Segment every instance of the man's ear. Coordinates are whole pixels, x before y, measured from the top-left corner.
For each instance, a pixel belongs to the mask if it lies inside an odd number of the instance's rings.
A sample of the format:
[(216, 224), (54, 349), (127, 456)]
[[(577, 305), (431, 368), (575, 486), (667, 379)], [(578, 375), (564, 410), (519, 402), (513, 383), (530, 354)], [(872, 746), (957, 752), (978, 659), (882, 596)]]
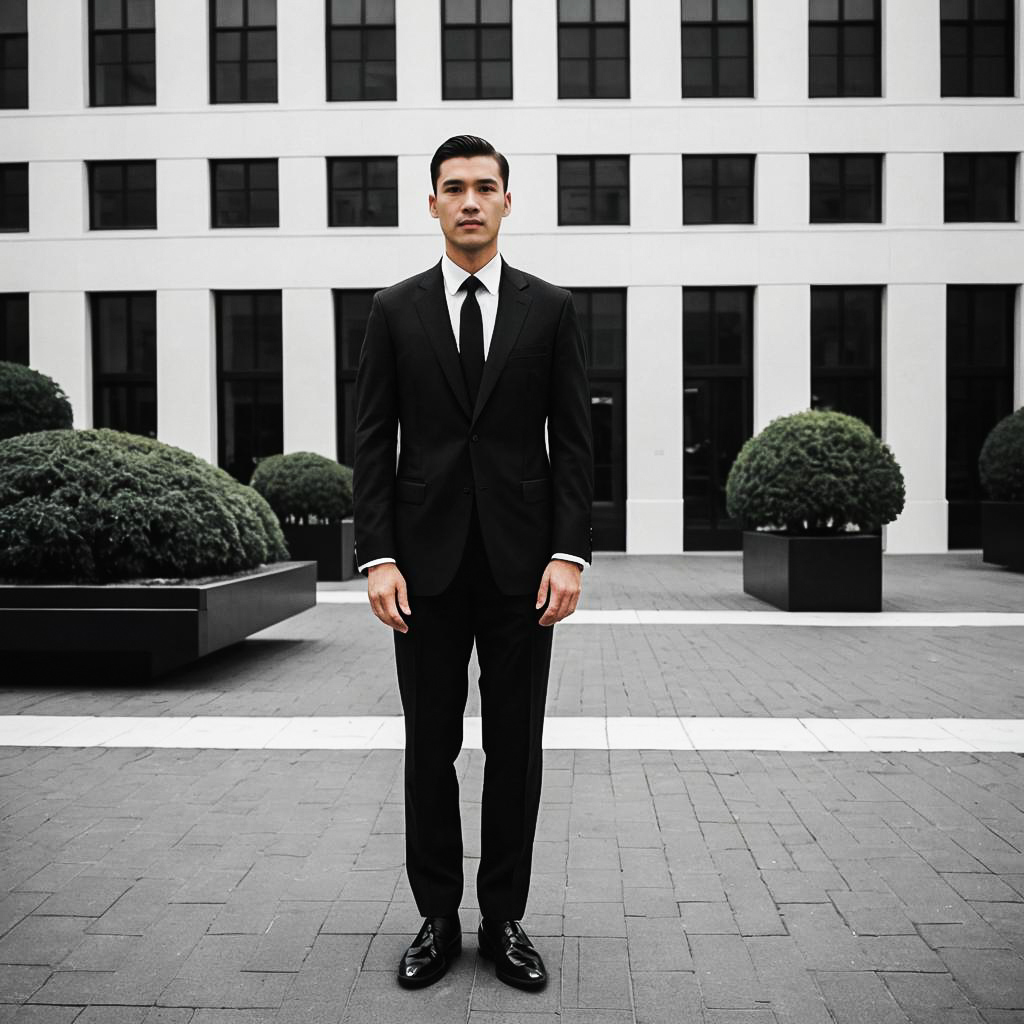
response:
[(431, 216), (436, 219), (440, 216), (437, 210), (436, 199), (436, 195), (432, 193), (428, 195), (428, 208)]
[(505, 217), (509, 215), (511, 211), (511, 204), (512, 196), (511, 192), (506, 192), (504, 206), (502, 216)]

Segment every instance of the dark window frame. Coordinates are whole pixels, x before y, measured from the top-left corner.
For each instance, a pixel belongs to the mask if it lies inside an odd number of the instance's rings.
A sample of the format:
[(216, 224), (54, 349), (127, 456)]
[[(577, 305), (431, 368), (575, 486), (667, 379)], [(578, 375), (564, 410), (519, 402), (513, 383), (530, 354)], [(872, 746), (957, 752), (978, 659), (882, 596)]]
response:
[[(881, 437), (884, 402), (882, 366), (884, 358), (883, 319), (884, 285), (812, 285), (810, 307), (811, 327), (810, 334), (811, 356), (811, 408), (821, 408), (814, 402), (817, 382), (868, 382), (871, 408), (866, 421), (877, 436)], [(870, 359), (866, 362), (855, 361), (846, 363), (841, 361), (831, 365), (820, 359), (820, 343), (815, 332), (815, 298), (830, 294), (836, 296), (836, 334), (840, 351), (845, 350), (844, 340), (849, 312), (847, 301), (855, 293), (867, 294), (872, 302), (870, 332)], [(834, 411), (857, 415), (848, 408), (839, 408)]]
[(16, 21), (24, 23), (24, 30), (4, 31), (0, 33), (0, 109), (29, 109), (27, 0), (21, 0)]
[[(366, 318), (368, 318), (374, 296), (379, 289), (369, 288), (336, 288), (331, 290), (334, 322), (335, 402), (336, 460), (351, 468), (354, 457), (355, 388), (358, 366), (359, 350), (355, 351), (355, 360), (350, 366), (344, 358), (347, 351), (346, 336), (343, 329), (346, 325), (345, 304), (347, 300), (365, 302)], [(349, 406), (351, 406), (353, 430), (351, 434), (347, 431)], [(361, 338), (365, 336), (365, 319), (362, 328), (358, 333)], [(359, 322), (362, 317), (350, 317), (351, 322)]]
[[(91, 333), (93, 426), (108, 427), (155, 438), (157, 434), (157, 315), (156, 310), (157, 296), (155, 291), (117, 291), (88, 292)], [(102, 369), (101, 306), (104, 302), (121, 301), (125, 302), (126, 335), (124, 339), (126, 362), (130, 364), (136, 350), (132, 333), (136, 320), (132, 310), (135, 305), (143, 302), (152, 304), (152, 370), (138, 368), (113, 371)], [(151, 427), (144, 433), (135, 427), (151, 425), (132, 421), (130, 411), (128, 423), (100, 422), (99, 412), (105, 407), (104, 392), (123, 388), (128, 394), (127, 407), (141, 417), (143, 403), (138, 400), (139, 393), (150, 392), (152, 407)]]
[[(242, 159), (228, 158), (221, 159), (210, 158), (209, 163), (210, 191), (210, 229), (237, 229), (241, 230), (275, 228), (280, 227), (280, 192), (278, 158), (259, 158)], [(216, 179), (217, 171), (220, 167), (233, 164), (241, 166), (245, 182), (244, 187), (239, 190), (220, 190), (222, 191), (241, 192), (245, 198), (245, 223), (239, 224), (218, 223), (218, 191)], [(274, 195), (275, 199), (275, 214), (273, 223), (252, 223), (252, 187), (250, 183), (253, 164), (265, 164), (273, 166), (275, 179)]]
[[(509, 0), (509, 20), (505, 22), (482, 22), (481, 17), (481, 5), (484, 0), (473, 0), (476, 14), (474, 22), (447, 22), (447, 7), (450, 0), (441, 0), (440, 8), (441, 26), (441, 80), (443, 101), (513, 100), (513, 74), (512, 2)], [(446, 71), (449, 60), (448, 51), (448, 30), (453, 28), (474, 30), (476, 56), (472, 63), (475, 67), (475, 75), (474, 96), (449, 96)], [(482, 72), (484, 63), (501, 64), (508, 64), (508, 95), (483, 95)], [(495, 29), (508, 29), (508, 60), (488, 58), (486, 62), (482, 55), (483, 50), (482, 41), (483, 32)]]
[[(121, 0), (121, 27), (117, 29), (96, 29), (95, 24), (95, 10), (96, 0), (89, 0), (87, 15), (88, 19), (89, 107), (155, 106), (157, 101), (156, 58), (155, 0), (149, 0), (153, 4), (154, 26), (150, 28), (128, 28), (128, 0)], [(108, 37), (118, 35), (121, 40), (121, 102), (99, 102), (97, 98), (99, 78), (99, 66), (96, 60), (96, 44), (98, 36)], [(152, 88), (144, 98), (132, 101), (127, 98), (130, 82), (130, 69), (135, 66), (147, 66), (152, 66)], [(140, 38), (144, 35), (152, 36), (153, 61), (128, 62), (124, 56), (131, 48), (131, 40)]]
[[(259, 392), (264, 388), (275, 390), (280, 395), (282, 412), (281, 423), (282, 451), (283, 447), (284, 399), (283, 374), (283, 294), (281, 289), (224, 289), (214, 291), (214, 340), (216, 352), (217, 422), (217, 465), (231, 472), (225, 464), (226, 456), (225, 406), (226, 385), (233, 383), (251, 383), (255, 386), (256, 400), (253, 406), (259, 406)], [(259, 355), (262, 324), (258, 303), (261, 297), (277, 296), (278, 328), (272, 332), (280, 338), (280, 366), (268, 369), (225, 370), (224, 365), (224, 298), (243, 296), (251, 300), (252, 309), (250, 314), (256, 331), (252, 339), (255, 353)], [(242, 482), (248, 484), (254, 465)], [(260, 458), (277, 452), (268, 452)]]
[[(595, 0), (590, 0), (591, 8), (591, 18), (587, 21), (562, 21), (560, 0), (556, 0), (558, 7), (556, 11), (557, 52), (556, 58), (558, 99), (629, 99), (631, 95), (631, 74), (630, 29), (631, 19), (630, 0), (623, 0), (625, 7), (625, 21), (595, 21)], [(625, 90), (621, 93), (597, 94), (597, 31), (599, 27), (604, 28), (619, 28), (625, 32), (625, 58), (605, 58), (625, 62)], [(586, 60), (588, 67), (588, 87), (585, 95), (567, 95), (563, 92), (562, 75), (562, 62)], [(562, 28), (588, 28), (588, 56), (584, 58), (570, 58), (562, 56)]]
[[(755, 58), (753, 14), (751, 0), (747, 0), (747, 15), (746, 19), (726, 20), (718, 18), (719, 0), (712, 0), (711, 20), (703, 21), (683, 19), (683, 8), (688, 0), (681, 0), (680, 13), (681, 99), (717, 98), (754, 98), (754, 68)], [(732, 57), (724, 58), (720, 52), (722, 31), (740, 26), (747, 30), (747, 53), (741, 58), (746, 64), (746, 84), (743, 92), (723, 92), (721, 78), (722, 59), (738, 59)], [(711, 75), (710, 92), (688, 91), (685, 76), (687, 59), (686, 50), (688, 32), (710, 32), (710, 52), (707, 59), (710, 63)]]
[[(884, 153), (855, 153), (808, 153), (808, 224), (835, 224), (852, 223), (883, 224), (884, 208)], [(849, 211), (849, 207), (853, 201), (851, 194), (852, 186), (846, 185), (849, 170), (847, 162), (852, 159), (871, 160), (874, 171), (874, 186), (876, 193), (875, 199), (877, 216), (868, 218), (852, 217)], [(835, 219), (815, 215), (814, 163), (820, 160), (838, 160), (839, 174), (838, 194), (840, 210)]]
[[(882, 28), (880, 0), (872, 0), (874, 16), (870, 19), (844, 17), (848, 0), (836, 0), (839, 4), (839, 17), (835, 20), (814, 19), (808, 14), (808, 98), (880, 98), (882, 94), (881, 78), (882, 72)], [(847, 38), (848, 30), (872, 26), (872, 79), (870, 92), (852, 92), (846, 80)], [(835, 27), (837, 33), (835, 61), (836, 65), (836, 91), (822, 91), (815, 81), (813, 67), (816, 56), (812, 49), (815, 26)]]
[[(944, 154), (943, 181), (944, 223), (1014, 223), (1017, 219), (1016, 203), (1018, 154), (1014, 152), (993, 151), (989, 152), (957, 152)], [(980, 217), (978, 209), (984, 202), (984, 197), (980, 196), (978, 187), (979, 165), (984, 160), (1000, 160), (1006, 165), (1006, 194), (1000, 198), (1009, 216), (996, 218)], [(950, 164), (956, 161), (965, 161), (967, 170), (966, 200), (967, 216), (950, 216), (951, 206), (962, 201), (950, 195)]]
[[(397, 227), (399, 222), (397, 157), (384, 155), (370, 156), (355, 156), (327, 157), (327, 179), (328, 227)], [(342, 223), (335, 218), (335, 196), (338, 191), (352, 192), (352, 189), (336, 190), (333, 184), (333, 171), (335, 166), (341, 163), (359, 167), (362, 184), (359, 189), (361, 218), (356, 223)], [(393, 220), (376, 220), (367, 218), (366, 214), (369, 207), (368, 196), (371, 191), (385, 191), (384, 189), (370, 189), (367, 183), (369, 171), (369, 161), (387, 161), (394, 171), (394, 187), (385, 190), (393, 191)]]
[[(576, 155), (557, 155), (557, 182), (558, 216), (557, 222), (559, 226), (601, 226), (618, 227), (629, 226), (631, 214), (631, 188), (630, 159), (628, 154), (600, 154)], [(626, 179), (625, 190), (625, 219), (620, 221), (605, 221), (592, 219), (584, 221), (563, 220), (563, 192), (568, 186), (563, 186), (563, 169), (568, 162), (589, 163), (589, 203), (592, 218), (597, 216), (596, 190), (599, 186), (595, 183), (595, 160), (625, 160)]]
[[(277, 8), (275, 0), (274, 26), (250, 26), (248, 2), (242, 4), (243, 18), (242, 25), (235, 27), (221, 27), (216, 24), (218, 0), (209, 0), (208, 8), (209, 34), (208, 60), (209, 64), (209, 104), (256, 103), (277, 103), (279, 99), (278, 47)], [(273, 98), (249, 99), (249, 66), (256, 63), (273, 64)], [(217, 64), (237, 64), (240, 69), (239, 81), (240, 97), (236, 99), (220, 99), (217, 94)], [(249, 59), (249, 51), (252, 34), (260, 32), (273, 33), (273, 61)], [(217, 61), (217, 41), (218, 35), (237, 31), (239, 38), (239, 56), (237, 61)]]
[[(86, 162), (89, 203), (89, 231), (116, 230), (148, 230), (157, 228), (157, 203), (156, 160), (101, 160)], [(126, 185), (129, 168), (152, 167), (153, 173), (152, 200), (152, 215), (151, 222), (143, 223), (127, 223), (127, 216), (123, 214), (128, 208), (128, 200), (129, 190)], [(117, 167), (121, 172), (121, 187), (119, 191), (123, 222), (115, 225), (98, 224), (99, 195), (96, 188), (95, 179), (97, 170)]]
[[(0, 233), (24, 233), (30, 231), (30, 214), (29, 195), (30, 183), (29, 163), (25, 161), (0, 163)], [(19, 188), (13, 192), (9, 190), (8, 175), (24, 175), (24, 190)], [(7, 226), (9, 219), (13, 220), (15, 214), (19, 215), (15, 226)], [(23, 208), (19, 207), (23, 202)]]
[(30, 355), (29, 292), (6, 292), (0, 294), (0, 360), (29, 365)]
[[(687, 153), (682, 155), (683, 225), (754, 224), (756, 154), (709, 154)], [(722, 201), (721, 192), (724, 187), (719, 184), (720, 166), (719, 161), (726, 160), (742, 160), (746, 162), (748, 174), (747, 183), (742, 186), (728, 186), (732, 188), (743, 188), (747, 194), (746, 206), (744, 210), (745, 219), (731, 220), (723, 219), (720, 208)], [(688, 160), (706, 159), (711, 161), (711, 183), (710, 187), (711, 207), (711, 219), (707, 220), (691, 219), (687, 217), (687, 189), (705, 188), (704, 186), (687, 185), (686, 165)]]
[[(968, 14), (966, 18), (954, 18), (943, 15), (940, 8), (940, 97), (978, 96), (1014, 96), (1015, 61), (1015, 13), (1013, 0), (1004, 0), (1006, 16), (1000, 19), (978, 18), (974, 16), (976, 0), (968, 0)], [(979, 92), (976, 81), (976, 64), (979, 58), (975, 51), (975, 36), (977, 27), (990, 27), (1004, 24), (1007, 30), (1003, 33), (1008, 45), (1001, 58), (1005, 61), (1003, 80), (998, 92)], [(950, 33), (956, 29), (965, 30), (967, 39), (966, 72), (966, 92), (953, 91), (956, 84), (952, 80), (954, 74), (950, 64), (954, 58), (946, 53)]]
[[(397, 32), (393, 6), (391, 22), (366, 22), (366, 4), (375, 0), (361, 0), (360, 14), (361, 20), (359, 24), (334, 24), (332, 17), (332, 0), (325, 0), (326, 102), (388, 102), (397, 100), (397, 55), (386, 61), (369, 59), (368, 54), (370, 37), (375, 34), (382, 36), (390, 32), (390, 49), (395, 54)], [(359, 64), (359, 96), (343, 96), (334, 94), (341, 91), (334, 81), (334, 65)], [(367, 67), (369, 63), (390, 64), (390, 80), (386, 95), (368, 96), (368, 74)], [(333, 38), (335, 32), (359, 33), (359, 60), (334, 58)]]

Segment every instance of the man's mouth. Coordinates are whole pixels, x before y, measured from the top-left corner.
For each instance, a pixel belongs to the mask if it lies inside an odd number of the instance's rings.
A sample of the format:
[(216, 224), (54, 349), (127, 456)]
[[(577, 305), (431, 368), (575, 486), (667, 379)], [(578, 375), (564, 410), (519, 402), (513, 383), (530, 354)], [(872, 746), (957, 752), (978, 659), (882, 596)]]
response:
[(482, 222), (473, 220), (461, 222), (461, 226), (465, 227), (472, 226), (482, 226)]

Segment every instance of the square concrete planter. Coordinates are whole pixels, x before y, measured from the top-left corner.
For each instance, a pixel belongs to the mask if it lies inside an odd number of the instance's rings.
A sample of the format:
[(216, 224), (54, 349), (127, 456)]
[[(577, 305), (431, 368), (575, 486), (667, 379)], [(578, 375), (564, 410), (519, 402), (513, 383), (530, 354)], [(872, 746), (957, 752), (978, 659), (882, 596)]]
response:
[(48, 584), (0, 584), (0, 651), (7, 666), (71, 671), (73, 676), (142, 680), (173, 670), (316, 605), (316, 570), (313, 562), (279, 562), (247, 573), (180, 583), (119, 583), (103, 585)]
[(1024, 502), (1010, 502), (982, 501), (981, 506), (983, 562), (1008, 567), (1017, 571), (1024, 571)]
[(299, 560), (311, 560), (317, 563), (317, 580), (322, 581), (342, 581), (352, 579), (358, 574), (354, 562), (354, 522), (351, 517), (334, 524), (281, 524), (291, 558)]
[(786, 611), (844, 611), (849, 612), (880, 611), (882, 603), (882, 551), (880, 535), (850, 533), (831, 536), (796, 536), (758, 531), (745, 531), (743, 537), (743, 588), (745, 592)]

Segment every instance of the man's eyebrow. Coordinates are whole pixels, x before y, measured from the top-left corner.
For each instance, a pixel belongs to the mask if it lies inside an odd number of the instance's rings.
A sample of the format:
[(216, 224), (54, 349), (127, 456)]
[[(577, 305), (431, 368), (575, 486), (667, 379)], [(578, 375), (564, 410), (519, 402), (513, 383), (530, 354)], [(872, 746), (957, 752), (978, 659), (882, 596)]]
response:
[[(442, 187), (454, 184), (461, 185), (465, 183), (463, 178), (447, 178), (442, 181)], [(476, 184), (497, 184), (497, 179), (492, 177), (485, 177), (476, 179)]]

